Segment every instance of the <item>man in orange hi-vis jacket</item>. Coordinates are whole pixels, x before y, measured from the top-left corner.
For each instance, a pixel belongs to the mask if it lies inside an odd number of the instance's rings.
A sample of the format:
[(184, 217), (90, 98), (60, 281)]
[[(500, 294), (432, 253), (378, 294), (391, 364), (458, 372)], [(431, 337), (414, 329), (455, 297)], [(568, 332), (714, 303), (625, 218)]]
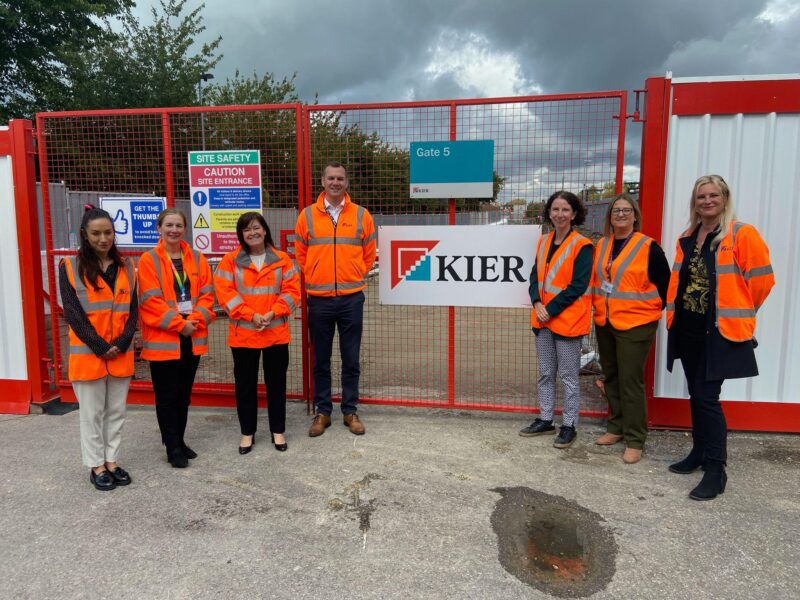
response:
[(331, 394), (331, 360), (334, 332), (338, 326), (342, 364), (341, 382), (342, 388), (341, 407), (345, 424), (353, 434), (362, 435), (366, 429), (356, 413), (359, 395), (358, 389), (360, 373), (359, 359), (363, 322), (364, 291), (367, 274), (373, 266), (376, 254), (376, 234), (372, 217), (366, 209), (353, 203), (347, 191), (348, 181), (346, 169), (340, 162), (329, 162), (322, 171), (322, 191), (315, 202), (300, 213), (296, 224), (295, 253), (304, 275), (307, 298), (309, 332), (314, 349), (314, 400), (317, 413), (309, 429), (310, 437), (322, 435), (331, 422), (332, 405)]

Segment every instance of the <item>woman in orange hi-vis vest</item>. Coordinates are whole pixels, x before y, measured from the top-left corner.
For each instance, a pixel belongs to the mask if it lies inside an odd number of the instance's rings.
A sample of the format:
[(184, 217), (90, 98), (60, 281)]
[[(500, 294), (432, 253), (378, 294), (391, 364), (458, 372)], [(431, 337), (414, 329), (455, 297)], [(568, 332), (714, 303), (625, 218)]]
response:
[(604, 238), (597, 243), (591, 283), (594, 320), (603, 375), (603, 386), (610, 410), (606, 432), (594, 442), (599, 445), (612, 445), (624, 439), (626, 447), (622, 459), (627, 465), (640, 461), (647, 434), (647, 412), (644, 376), (646, 361), (664, 308), (670, 273), (669, 267), (663, 251), (655, 241), (641, 233), (641, 213), (637, 202), (629, 194), (621, 194), (610, 203), (605, 218)]
[(530, 278), (529, 294), (532, 301), (531, 326), (536, 336), (538, 371), (538, 391), (541, 416), (528, 426), (520, 430), (519, 434), (526, 437), (547, 434), (555, 430), (553, 423), (556, 391), (555, 386), (556, 372), (560, 375), (565, 394), (561, 428), (553, 444), (556, 448), (567, 448), (575, 441), (580, 401), (579, 377), (582, 339), (591, 330), (591, 299), (588, 290), (592, 265), (593, 247), (591, 241), (573, 229), (585, 221), (586, 211), (579, 198), (571, 192), (559, 191), (550, 196), (544, 208), (544, 219), (553, 226), (553, 231), (541, 237), (537, 246), (536, 259)]
[(240, 248), (225, 255), (216, 270), (214, 279), (217, 299), (229, 315), (228, 344), (232, 350), (237, 411), (242, 437), (239, 446), (239, 454), (248, 454), (252, 448), (257, 427), (257, 393), (259, 362), (262, 357), (269, 423), (273, 444), (278, 451), (285, 451), (286, 377), (288, 367), (290, 335), (289, 318), (299, 304), (300, 292), (300, 278), (298, 270), (289, 256), (275, 248), (269, 227), (262, 215), (257, 212), (246, 212), (239, 217), (236, 227)]
[(675, 359), (680, 359), (687, 381), (690, 400), (693, 446), (687, 457), (669, 467), (673, 473), (688, 474), (703, 466), (704, 474), (701, 481), (688, 495), (694, 500), (711, 500), (724, 491), (727, 481), (725, 466), (727, 459), (727, 426), (719, 398), (724, 379), (750, 377), (758, 374), (755, 353), (756, 312), (766, 299), (775, 282), (767, 246), (754, 227), (735, 220), (732, 196), (728, 185), (720, 175), (705, 175), (695, 181), (690, 200), (690, 226), (679, 238), (667, 296), (667, 323), (668, 333), (667, 368), (671, 371)]
[(65, 320), (69, 326), (69, 360), (68, 375), (80, 406), (80, 425), (83, 462), (90, 470), (90, 481), (96, 489), (106, 491), (131, 483), (131, 476), (117, 464), (129, 385), (134, 371), (134, 360), (132, 342), (138, 320), (135, 276), (132, 261), (123, 257), (116, 248), (113, 220), (105, 210), (87, 204), (80, 228), (80, 245), (76, 256), (64, 259), (59, 265), (59, 285)]
[(192, 388), (200, 357), (208, 351), (208, 327), (215, 317), (212, 272), (203, 254), (193, 249), (182, 239), (186, 226), (186, 219), (182, 212), (173, 208), (167, 208), (158, 215), (157, 226), (161, 239), (155, 248), (143, 254), (138, 263), (139, 296), (143, 343), (142, 357), (149, 361), (155, 399), (157, 419), (170, 464), (177, 468), (187, 468), (189, 459), (196, 458), (197, 454), (184, 441)]

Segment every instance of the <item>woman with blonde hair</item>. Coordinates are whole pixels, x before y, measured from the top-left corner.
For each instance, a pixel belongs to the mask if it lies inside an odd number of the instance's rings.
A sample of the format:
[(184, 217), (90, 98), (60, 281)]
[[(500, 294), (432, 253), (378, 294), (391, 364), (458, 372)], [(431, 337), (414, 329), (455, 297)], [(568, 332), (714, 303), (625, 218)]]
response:
[(627, 194), (621, 194), (610, 202), (605, 219), (605, 237), (599, 241), (595, 253), (591, 284), (594, 319), (603, 376), (603, 387), (610, 409), (606, 432), (594, 442), (599, 445), (613, 445), (623, 440), (626, 447), (622, 458), (625, 463), (632, 464), (640, 461), (647, 434), (647, 413), (644, 374), (646, 362), (664, 306), (670, 274), (669, 266), (661, 248), (653, 239), (641, 233), (641, 212), (635, 199)]
[(710, 500), (725, 491), (727, 480), (725, 469), (727, 458), (727, 425), (719, 398), (724, 379), (752, 377), (758, 374), (755, 353), (756, 312), (766, 299), (775, 283), (767, 246), (754, 227), (736, 220), (729, 186), (720, 175), (706, 175), (697, 179), (693, 187), (689, 205), (689, 227), (678, 239), (667, 297), (667, 322), (668, 334), (667, 367), (671, 372), (675, 359), (680, 359), (687, 381), (690, 398), (693, 446), (687, 457), (669, 466), (673, 473), (688, 474), (701, 467), (705, 470), (702, 480), (688, 495), (695, 500)]

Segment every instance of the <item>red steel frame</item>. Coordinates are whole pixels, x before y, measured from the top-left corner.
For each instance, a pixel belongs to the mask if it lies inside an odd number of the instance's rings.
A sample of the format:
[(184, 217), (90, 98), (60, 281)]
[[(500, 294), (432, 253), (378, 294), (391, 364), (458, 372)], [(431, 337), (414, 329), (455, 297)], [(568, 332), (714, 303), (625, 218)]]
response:
[(11, 120), (8, 130), (0, 132), (0, 154), (11, 156), (12, 160), (17, 237), (18, 243), (23, 315), (26, 334), (25, 350), (28, 380), (0, 380), (0, 413), (27, 414), (31, 402), (38, 403), (45, 402), (57, 396), (58, 392), (51, 389), (48, 368), (49, 363), (44, 322), (44, 299), (41, 272), (40, 246), (36, 194), (35, 155), (31, 122), (27, 120)]
[[(305, 195), (304, 186), (302, 145), (301, 141), (302, 109), (300, 104), (279, 105), (251, 105), (215, 107), (182, 107), (159, 109), (123, 109), (88, 111), (71, 111), (37, 114), (37, 135), (45, 230), (50, 231), (52, 226), (49, 187), (47, 141), (45, 134), (45, 120), (55, 118), (146, 115), (161, 115), (161, 121), (167, 206), (175, 207), (174, 177), (172, 159), (170, 115), (193, 113), (220, 113), (257, 111), (290, 110), (295, 112), (297, 159), (298, 208)], [(198, 383), (193, 386), (192, 400), (195, 405), (231, 407), (235, 406), (232, 383)], [(53, 333), (53, 358), (55, 378), (63, 402), (77, 402), (70, 383), (57, 376), (60, 371), (60, 346), (57, 302), (52, 302), (51, 307), (51, 326)], [(131, 404), (153, 404), (152, 383), (132, 380), (128, 397)], [(55, 291), (56, 281), (53, 261), (48, 258), (47, 267), (50, 289)], [(303, 395), (288, 394), (288, 398), (309, 398), (308, 378), (303, 368)], [(75, 253), (55, 251), (47, 240), (47, 256)], [(36, 207), (35, 192), (31, 206)], [(38, 233), (38, 227), (31, 227), (32, 231)], [(259, 404), (265, 407), (265, 400), (261, 399)], [(259, 388), (263, 393), (263, 383)], [(35, 178), (31, 177), (30, 181), (35, 182)], [(139, 255), (135, 252), (126, 254)]]
[[(146, 115), (160, 115), (164, 162), (165, 190), (168, 206), (174, 206), (175, 194), (170, 125), (170, 115), (185, 113), (204, 113), (290, 109), (294, 111), (296, 124), (298, 209), (302, 210), (311, 200), (314, 189), (311, 163), (310, 114), (315, 111), (335, 111), (369, 109), (408, 109), (420, 107), (445, 107), (449, 109), (449, 139), (456, 140), (459, 107), (482, 105), (549, 102), (576, 100), (616, 99), (619, 101), (617, 143), (616, 149), (615, 182), (617, 194), (623, 189), (622, 177), (627, 99), (625, 90), (593, 93), (446, 101), (366, 104), (301, 106), (297, 104), (155, 109), (134, 109), (48, 113), (37, 115), (37, 138), (46, 232), (52, 229), (49, 189), (47, 138), (44, 134), (46, 120), (56, 118)], [(451, 306), (448, 310), (447, 345), (447, 402), (433, 400), (423, 401), (375, 397), (361, 398), (365, 403), (481, 410), (496, 410), (510, 412), (530, 413), (539, 410), (528, 406), (513, 406), (489, 403), (472, 404), (459, 402), (456, 397), (456, 324), (455, 309)], [(194, 388), (194, 403), (203, 406), (234, 406), (231, 383), (197, 383)], [(306, 350), (302, 368), (303, 395), (310, 409), (312, 396), (312, 353), (305, 323), (307, 318), (306, 306), (304, 301), (301, 306), (303, 346)], [(69, 382), (59, 379), (60, 343), (58, 332), (58, 304), (54, 302), (51, 317), (53, 336), (56, 383), (65, 401), (76, 401)], [(129, 397), (132, 403), (153, 404), (152, 388), (149, 382), (133, 381)], [(452, 198), (448, 204), (448, 224), (456, 224), (456, 201)], [(51, 290), (55, 290), (56, 282), (53, 261), (48, 259), (48, 279)], [(582, 411), (584, 415), (602, 417), (606, 415), (606, 411)], [(54, 251), (48, 240), (48, 257), (66, 252)], [(39, 230), (28, 226), (27, 231), (35, 234)], [(40, 320), (44, 310), (37, 310), (36, 314)], [(37, 329), (44, 335), (44, 327)], [(47, 398), (42, 397), (33, 401), (42, 401)], [(30, 323), (26, 315), (26, 326)]]
[[(644, 233), (659, 241), (667, 250), (674, 244), (674, 240), (662, 240), (663, 212), (669, 125), (671, 115), (687, 115), (786, 112), (800, 113), (800, 80), (779, 80), (692, 82), (673, 84), (670, 79), (658, 77), (646, 80), (646, 114), (642, 142), (641, 175), (641, 190)], [(800, 432), (800, 404), (769, 402), (722, 401), (729, 429), (780, 432)], [(646, 386), (650, 426), (668, 428), (691, 428), (691, 417), (688, 400), (680, 398), (656, 397), (654, 393), (655, 373), (655, 352), (651, 350), (646, 371)]]
[[(318, 175), (312, 172), (311, 157), (310, 116), (312, 112), (336, 111), (446, 107), (450, 108), (449, 123), (449, 140), (457, 140), (457, 108), (466, 106), (591, 99), (619, 98), (619, 113), (613, 117), (619, 121), (615, 181), (615, 193), (621, 193), (623, 189), (624, 148), (627, 113), (627, 91), (605, 91), (603, 92), (475, 99), (409, 102), (365, 103), (318, 105), (304, 107), (304, 131), (306, 188), (309, 192), (306, 197), (307, 205), (313, 202), (314, 178)], [(401, 398), (393, 399), (359, 396), (359, 403), (372, 404), (467, 410), (488, 410), (517, 413), (539, 413), (538, 407), (485, 403), (475, 404), (457, 402), (455, 395), (456, 350), (455, 333), (455, 307), (448, 307), (448, 349), (447, 402), (433, 400), (421, 401)], [(456, 201), (451, 198), (448, 202), (448, 224), (456, 226)], [(579, 413), (584, 416), (602, 418), (607, 416), (607, 410), (601, 411), (583, 410)], [(313, 349), (310, 343), (306, 345), (309, 377), (313, 366)], [(305, 311), (305, 293), (303, 293), (304, 323), (307, 317)], [(310, 385), (313, 396), (313, 379)], [(334, 401), (341, 399), (334, 396)]]

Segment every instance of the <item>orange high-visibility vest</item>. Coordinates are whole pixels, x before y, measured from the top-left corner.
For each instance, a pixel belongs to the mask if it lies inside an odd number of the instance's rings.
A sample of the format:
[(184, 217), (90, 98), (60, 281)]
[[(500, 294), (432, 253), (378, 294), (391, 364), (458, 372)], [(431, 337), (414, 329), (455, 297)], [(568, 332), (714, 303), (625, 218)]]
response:
[[(715, 300), (716, 314), (715, 325), (723, 337), (732, 341), (741, 342), (753, 339), (756, 323), (756, 313), (767, 297), (775, 283), (775, 279), (769, 256), (769, 248), (753, 226), (734, 220), (714, 252), (716, 288)], [(684, 258), (679, 238), (677, 245), (675, 262), (672, 269), (667, 297), (667, 329), (671, 327), (674, 319), (680, 272)], [(684, 238), (692, 235), (692, 230), (687, 230), (680, 237)]]
[[(223, 257), (214, 274), (214, 285), (218, 301), (229, 315), (228, 346), (259, 349), (278, 344), (289, 344), (290, 338), (289, 316), (299, 304), (300, 288), (300, 278), (298, 270), (289, 256), (273, 247), (268, 247), (262, 269), (257, 269), (248, 253), (243, 249), (230, 252)], [(258, 332), (252, 322), (254, 313), (265, 314), (272, 310), (275, 315), (265, 329)]]
[(174, 288), (171, 261), (161, 240), (156, 247), (142, 255), (138, 264), (139, 304), (142, 326), (143, 349), (141, 355), (144, 359), (160, 361), (180, 359), (180, 333), (187, 319), (197, 319), (196, 330), (192, 337), (193, 355), (202, 355), (208, 351), (208, 325), (216, 318), (213, 309), (214, 300), (212, 272), (204, 255), (191, 248), (185, 241), (181, 241), (183, 271), (190, 277), (190, 295), (194, 311), (185, 318), (177, 310), (177, 298)]
[(295, 232), (295, 255), (303, 272), (306, 292), (314, 296), (331, 296), (352, 294), (365, 289), (367, 274), (373, 266), (376, 254), (376, 234), (372, 217), (366, 209), (353, 203), (349, 195), (345, 195), (344, 204), (335, 227), (332, 219), (325, 209), (324, 202), (325, 194), (321, 193), (314, 204), (305, 208), (298, 217)]
[[(548, 266), (546, 260), (555, 236), (554, 231), (539, 239), (537, 250), (537, 280), (540, 300), (545, 305), (571, 284), (575, 260), (581, 249), (592, 244), (590, 240), (573, 230), (566, 237), (553, 255)], [(556, 316), (544, 323), (539, 323), (535, 309), (531, 311), (531, 328), (547, 327), (555, 334), (567, 337), (576, 337), (588, 334), (591, 328), (591, 295), (588, 285), (586, 292), (578, 299)]]
[[(114, 290), (110, 289), (101, 276), (97, 280), (98, 290), (86, 282), (85, 278), (77, 278), (78, 269), (77, 256), (65, 258), (66, 272), (70, 283), (75, 290), (80, 303), (92, 326), (101, 338), (110, 343), (123, 333), (130, 313), (130, 300), (135, 291), (136, 281), (133, 264), (129, 259), (124, 258), (124, 268), (118, 269)], [(120, 352), (116, 358), (108, 360), (98, 356), (69, 328), (69, 352), (68, 375), (70, 381), (90, 381), (99, 379), (109, 375), (122, 378), (132, 376), (134, 372), (134, 359), (133, 344), (124, 352)]]
[[(596, 247), (591, 286), (595, 325), (604, 326), (610, 320), (612, 326), (619, 330), (626, 330), (659, 320), (661, 316), (662, 304), (657, 287), (649, 280), (648, 273), (649, 255), (652, 239), (642, 233), (634, 232), (622, 251), (611, 263), (610, 275), (605, 271), (613, 248), (614, 236), (604, 238)], [(608, 292), (603, 289), (603, 283), (612, 285), (612, 291)]]

